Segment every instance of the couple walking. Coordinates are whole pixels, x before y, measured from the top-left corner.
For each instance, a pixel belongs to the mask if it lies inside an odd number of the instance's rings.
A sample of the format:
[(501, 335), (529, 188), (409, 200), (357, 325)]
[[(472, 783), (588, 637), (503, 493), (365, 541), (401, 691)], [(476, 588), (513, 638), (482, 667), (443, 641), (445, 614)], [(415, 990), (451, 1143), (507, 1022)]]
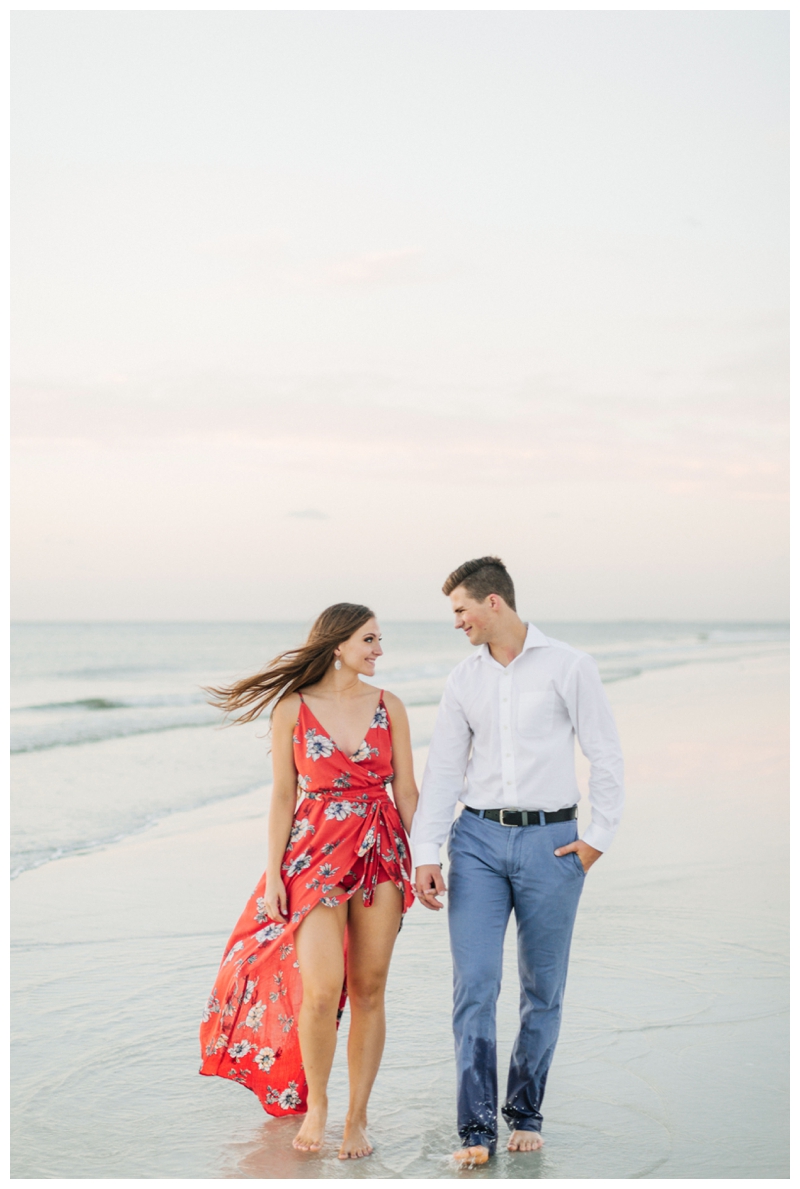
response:
[[(276, 658), (262, 673), (212, 692), (215, 704), (249, 722), (272, 703), (273, 790), (270, 811), (267, 869), (233, 932), (203, 1018), (201, 1072), (248, 1085), (271, 1115), (305, 1114), (294, 1148), (316, 1152), (323, 1143), (327, 1112), (327, 1089), (340, 1017), (349, 996), (351, 1016), (348, 1050), (350, 1099), (339, 1156), (345, 1159), (370, 1155), (366, 1107), (384, 1047), (384, 992), (394, 941), (415, 896), (428, 909), (440, 911), (444, 886), (439, 849), (447, 841), (450, 867), (448, 912), (453, 968), (458, 1130), (462, 1145), (454, 1158), (465, 1166), (486, 1163), (497, 1147), (497, 1073), (495, 1018), (506, 927), (512, 908), (516, 919), (520, 985), (520, 1026), (512, 1054), (502, 1114), (511, 1131), (509, 1150), (530, 1152), (542, 1146), (542, 1099), (559, 1029), (572, 929), (586, 872), (612, 842), (623, 804), (622, 759), (615, 725), (594, 660), (518, 618), (512, 580), (499, 558), (485, 557), (462, 564), (444, 583), (456, 620), (476, 650), (451, 673), (442, 698), (419, 796), (414, 779), (408, 718), (400, 699), (361, 680), (373, 676), (381, 649), (379, 628), (371, 609), (339, 603), (320, 614), (305, 645)], [(574, 737), (590, 761), (591, 825), (578, 839)], [(408, 834), (416, 870), (412, 883)]]

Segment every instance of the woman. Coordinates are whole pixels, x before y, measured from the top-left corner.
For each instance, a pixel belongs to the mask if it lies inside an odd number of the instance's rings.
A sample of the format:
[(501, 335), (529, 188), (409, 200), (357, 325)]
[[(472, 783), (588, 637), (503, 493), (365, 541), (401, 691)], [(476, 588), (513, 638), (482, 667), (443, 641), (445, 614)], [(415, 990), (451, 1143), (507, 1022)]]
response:
[(379, 1065), (385, 1038), (384, 990), (393, 946), (404, 914), (413, 902), (407, 836), (417, 801), (407, 714), (400, 699), (359, 679), (373, 676), (381, 649), (379, 627), (370, 608), (344, 603), (327, 608), (317, 619), (304, 646), (275, 658), (264, 672), (221, 689), (211, 688), (214, 703), (227, 712), (242, 711), (238, 721), (249, 722), (277, 699), (272, 715), (273, 790), (270, 809), (267, 868), (231, 937), (201, 1025), (202, 1074), (227, 1077), (253, 1089), (269, 1115), (307, 1114), (292, 1144), (300, 1151), (318, 1151), (322, 1145), (327, 1113), (327, 1084), (334, 1054), (337, 1026), (349, 994), (351, 1017), (348, 1051), (350, 1100), (339, 1158), (361, 1158), (373, 1151), (366, 1133), (368, 1099)]

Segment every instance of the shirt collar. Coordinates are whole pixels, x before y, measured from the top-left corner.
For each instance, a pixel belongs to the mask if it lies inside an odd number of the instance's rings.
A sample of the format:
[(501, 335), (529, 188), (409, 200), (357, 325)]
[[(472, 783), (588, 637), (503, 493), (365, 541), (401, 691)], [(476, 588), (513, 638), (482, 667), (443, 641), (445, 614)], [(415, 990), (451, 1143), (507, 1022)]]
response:
[[(527, 631), (521, 655), (530, 648), (545, 646), (549, 643), (548, 639), (541, 630), (528, 621), (527, 626)], [(480, 646), (481, 658), (489, 661), (494, 664), (499, 665), (492, 655), (488, 644), (484, 644)]]
[(547, 646), (550, 642), (544, 633), (532, 623), (528, 622), (527, 629), (526, 639), (523, 647), (523, 651), (533, 647)]

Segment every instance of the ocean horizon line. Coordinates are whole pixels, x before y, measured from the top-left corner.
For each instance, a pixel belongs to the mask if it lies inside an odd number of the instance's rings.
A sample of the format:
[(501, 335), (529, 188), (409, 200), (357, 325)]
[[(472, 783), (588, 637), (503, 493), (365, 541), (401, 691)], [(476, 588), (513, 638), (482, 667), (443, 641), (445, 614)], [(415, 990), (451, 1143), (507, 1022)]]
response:
[[(213, 619), (209, 618), (157, 619), (98, 618), (94, 619), (10, 619), (10, 627), (37, 626), (161, 626), (189, 625), (196, 626), (252, 626), (269, 625), (302, 626), (313, 620), (307, 619)], [(687, 617), (683, 618), (661, 617), (567, 618), (543, 617), (537, 617), (537, 622), (564, 625), (607, 625), (636, 624), (644, 626), (651, 624), (680, 626), (689, 625), (749, 625), (786, 627), (790, 625), (790, 617), (778, 618)], [(395, 624), (442, 626), (446, 620), (425, 618), (396, 618), (388, 617), (383, 622)]]

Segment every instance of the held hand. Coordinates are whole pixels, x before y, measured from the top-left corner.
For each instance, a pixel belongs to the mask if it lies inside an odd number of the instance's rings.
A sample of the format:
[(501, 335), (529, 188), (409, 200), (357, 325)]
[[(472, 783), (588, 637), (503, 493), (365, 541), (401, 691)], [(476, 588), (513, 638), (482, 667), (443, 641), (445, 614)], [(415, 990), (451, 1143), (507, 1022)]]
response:
[(288, 910), (287, 903), (287, 896), (284, 884), (281, 880), (267, 882), (264, 898), (266, 912), (269, 918), (276, 922), (286, 918)]
[(414, 889), (420, 903), (427, 908), (437, 911), (443, 907), (438, 897), (447, 890), (444, 882), (441, 869), (437, 863), (417, 866), (415, 873)]
[(561, 857), (573, 852), (577, 853), (583, 867), (584, 873), (588, 872), (589, 868), (600, 858), (603, 852), (598, 850), (586, 843), (580, 840), (576, 840), (575, 842), (555, 850), (554, 855)]

